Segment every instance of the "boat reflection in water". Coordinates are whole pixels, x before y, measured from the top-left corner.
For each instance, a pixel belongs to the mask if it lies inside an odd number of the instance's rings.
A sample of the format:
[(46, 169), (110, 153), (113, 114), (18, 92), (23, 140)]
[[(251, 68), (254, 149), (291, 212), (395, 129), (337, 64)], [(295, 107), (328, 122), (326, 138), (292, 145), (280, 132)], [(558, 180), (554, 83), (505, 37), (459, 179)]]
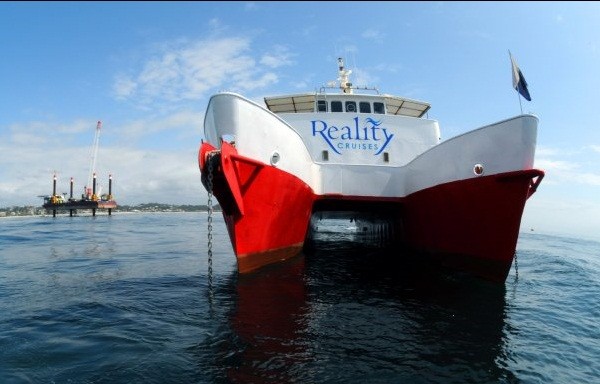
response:
[(242, 383), (259, 382), (294, 382), (303, 376), (303, 367), (310, 357), (306, 336), (308, 316), (308, 303), (305, 279), (305, 259), (301, 255), (280, 266), (269, 267), (257, 274), (241, 275), (237, 283), (237, 305), (230, 318), (231, 329), (242, 345), (235, 359), (237, 363), (228, 370), (227, 375), (229, 380)]
[(315, 252), (302, 255), (249, 274), (234, 274), (229, 282), (233, 301), (225, 313), (227, 328), (210, 343), (215, 349), (214, 371), (218, 380), (243, 383), (284, 382), (318, 383), (323, 382), (457, 382), (513, 382), (516, 377), (507, 369), (510, 352), (506, 339), (505, 304), (506, 289), (502, 286), (441, 269), (432, 271), (432, 265), (420, 265), (404, 261), (398, 266), (399, 255), (387, 253), (384, 249), (363, 247), (370, 242), (353, 237), (352, 230), (341, 233), (321, 228), (312, 239), (319, 244)]

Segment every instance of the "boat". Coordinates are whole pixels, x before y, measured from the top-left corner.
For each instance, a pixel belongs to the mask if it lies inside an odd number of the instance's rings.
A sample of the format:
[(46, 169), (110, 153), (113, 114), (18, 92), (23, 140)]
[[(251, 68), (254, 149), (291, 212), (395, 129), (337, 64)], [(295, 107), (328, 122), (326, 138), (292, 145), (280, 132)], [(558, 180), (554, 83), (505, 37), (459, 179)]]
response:
[(113, 199), (112, 190), (112, 175), (109, 175), (109, 194), (101, 194), (96, 192), (96, 174), (93, 172), (93, 187), (84, 189), (85, 193), (82, 194), (80, 200), (73, 197), (73, 177), (70, 181), (70, 195), (68, 198), (66, 193), (61, 194), (57, 194), (56, 189), (57, 178), (56, 173), (53, 177), (53, 195), (44, 195), (38, 196), (44, 199), (43, 207), (47, 213), (52, 213), (55, 217), (57, 212), (69, 211), (70, 215), (76, 214), (78, 210), (91, 210), (94, 217), (97, 210), (102, 210), (107, 209), (110, 216), (113, 209), (117, 208), (117, 202)]
[(78, 210), (91, 210), (94, 217), (97, 209), (107, 209), (110, 216), (113, 209), (117, 208), (117, 202), (113, 199), (112, 190), (112, 175), (109, 175), (109, 189), (108, 194), (101, 194), (101, 188), (97, 188), (97, 179), (95, 167), (99, 144), (99, 138), (102, 122), (98, 121), (96, 127), (92, 151), (91, 161), (88, 184), (84, 189), (84, 193), (81, 195), (81, 199), (74, 198), (73, 193), (74, 181), (72, 177), (70, 180), (70, 194), (68, 198), (66, 193), (62, 194), (57, 194), (57, 174), (53, 175), (53, 191), (52, 195), (38, 196), (44, 199), (43, 207), (47, 213), (51, 212), (55, 218), (57, 212), (65, 211), (69, 211), (71, 217)]
[(200, 144), (198, 159), (202, 182), (210, 196), (215, 196), (220, 205), (240, 273), (248, 273), (269, 264), (290, 258), (307, 249), (320, 220), (325, 217), (347, 217), (361, 223), (383, 223), (390, 246), (410, 250), (448, 266), (494, 281), (505, 281), (513, 262), (525, 203), (535, 192), (544, 176), (544, 171), (534, 168), (538, 118), (531, 114), (522, 114), (475, 129), (442, 142), (438, 120), (428, 119), (429, 103), (379, 92), (377, 88), (355, 87), (350, 81), (350, 73), (341, 57), (338, 61), (338, 80), (314, 92), (265, 97), (263, 106), (237, 93), (220, 91), (209, 99), (204, 120), (204, 138)]
[(82, 199), (78, 200), (72, 199), (65, 200), (60, 196), (45, 196), (43, 205), (42, 206), (48, 212), (57, 211), (86, 210), (107, 209), (111, 210), (117, 208), (117, 201), (104, 199), (98, 200), (88, 200)]

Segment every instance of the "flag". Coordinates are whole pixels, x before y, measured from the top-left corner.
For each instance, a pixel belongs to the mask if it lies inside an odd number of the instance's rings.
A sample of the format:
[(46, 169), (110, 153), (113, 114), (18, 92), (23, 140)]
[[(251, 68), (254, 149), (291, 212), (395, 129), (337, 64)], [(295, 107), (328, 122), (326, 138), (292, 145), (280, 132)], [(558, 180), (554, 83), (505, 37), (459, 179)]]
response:
[(512, 72), (513, 86), (526, 100), (531, 101), (531, 97), (527, 87), (528, 85), (523, 75), (516, 62), (509, 51), (509, 55), (511, 60), (512, 68)]

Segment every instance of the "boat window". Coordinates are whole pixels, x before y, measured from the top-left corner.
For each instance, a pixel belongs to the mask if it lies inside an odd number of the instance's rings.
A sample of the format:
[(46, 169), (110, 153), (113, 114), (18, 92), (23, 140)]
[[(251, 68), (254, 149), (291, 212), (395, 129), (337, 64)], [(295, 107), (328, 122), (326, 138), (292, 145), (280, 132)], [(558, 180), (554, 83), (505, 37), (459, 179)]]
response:
[(347, 101), (346, 104), (346, 112), (356, 112), (356, 102), (354, 101)]
[(327, 112), (327, 102), (324, 100), (318, 100), (317, 103), (317, 111), (320, 112)]
[(343, 112), (342, 103), (341, 101), (332, 101), (331, 104), (331, 112)]
[(379, 114), (384, 114), (385, 112), (384, 103), (378, 102), (374, 102), (373, 105), (374, 113)]
[(361, 102), (359, 103), (360, 113), (371, 113), (371, 106), (369, 102)]

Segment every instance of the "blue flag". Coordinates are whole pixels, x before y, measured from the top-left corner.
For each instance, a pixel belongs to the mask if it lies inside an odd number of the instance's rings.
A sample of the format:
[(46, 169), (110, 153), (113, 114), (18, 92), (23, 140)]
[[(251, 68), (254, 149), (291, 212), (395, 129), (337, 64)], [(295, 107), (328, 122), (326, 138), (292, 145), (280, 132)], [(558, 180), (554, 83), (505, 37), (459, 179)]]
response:
[(528, 90), (528, 85), (521, 71), (509, 51), (509, 53), (512, 65), (512, 70), (513, 86), (526, 100), (531, 101), (531, 97)]

